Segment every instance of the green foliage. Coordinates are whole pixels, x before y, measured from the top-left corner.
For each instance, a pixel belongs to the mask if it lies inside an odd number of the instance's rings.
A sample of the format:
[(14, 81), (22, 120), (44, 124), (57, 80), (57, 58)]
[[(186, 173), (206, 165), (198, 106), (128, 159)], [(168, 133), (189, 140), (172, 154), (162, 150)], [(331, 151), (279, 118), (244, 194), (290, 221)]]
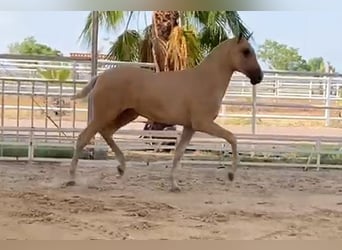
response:
[[(340, 88), (338, 94), (339, 97), (342, 98), (342, 88)], [(342, 106), (342, 100), (337, 100), (337, 104), (340, 106)], [(342, 111), (340, 111), (341, 116), (342, 115)]]
[(311, 72), (323, 72), (325, 71), (325, 67), (324, 60), (322, 57), (314, 57), (316, 58), (312, 58), (307, 61), (307, 63)]
[(204, 55), (203, 50), (203, 46), (202, 48), (201, 43), (196, 34), (194, 30), (188, 29), (190, 30), (185, 30), (183, 34), (184, 34), (187, 46), (188, 52), (188, 58), (187, 58), (189, 66), (192, 67), (198, 64), (202, 61)]
[(298, 49), (270, 40), (265, 40), (264, 44), (261, 45), (258, 50), (258, 57), (265, 62), (271, 66), (275, 69), (279, 70), (300, 71), (309, 71), (309, 67), (303, 57), (298, 53)]
[(50, 80), (57, 80), (61, 82), (68, 80), (70, 78), (71, 72), (69, 69), (48, 69), (44, 70), (38, 69), (37, 70), (41, 77)]
[(241, 33), (243, 37), (249, 37), (251, 34), (246, 27), (242, 21), (237, 11), (185, 11), (184, 16), (187, 21), (187, 25), (193, 26), (198, 32), (198, 38), (203, 50), (207, 52), (211, 50), (215, 47), (221, 42), (227, 39), (230, 34), (237, 36)]
[[(289, 46), (272, 40), (266, 40), (259, 48), (257, 52), (259, 58), (266, 63), (276, 70), (299, 71), (319, 72), (321, 73), (325, 72), (325, 60), (321, 57), (316, 57), (306, 60), (299, 54), (298, 49)], [(329, 70), (334, 72), (335, 68), (329, 64)]]
[[(71, 158), (73, 154), (73, 147), (63, 146), (51, 147), (41, 146), (37, 146), (35, 149), (34, 153), (34, 157), (49, 158)], [(5, 157), (27, 157), (28, 155), (28, 147), (25, 145), (19, 145), (14, 146), (10, 145), (0, 145), (0, 156)], [(82, 159), (87, 159), (88, 155), (86, 151), (84, 150), (83, 150), (80, 157)]]
[[(121, 11), (99, 11), (98, 13), (98, 17), (99, 27), (103, 27), (108, 31), (116, 31), (119, 26), (125, 22), (127, 15), (129, 15), (129, 12)], [(85, 26), (83, 29), (79, 38), (82, 39), (90, 46), (91, 40), (92, 25), (93, 23), (92, 16), (92, 12), (90, 12), (87, 17)]]
[(137, 31), (133, 30), (127, 30), (121, 34), (117, 39), (117, 40), (110, 49), (108, 56), (110, 58), (120, 58), (121, 61), (137, 61), (139, 57), (140, 46), (142, 41), (142, 37), (141, 36)]
[(26, 38), (21, 42), (11, 43), (8, 47), (9, 48), (9, 52), (13, 54), (28, 55), (35, 55), (56, 56), (61, 56), (62, 54), (61, 52), (48, 46), (44, 44), (38, 43), (34, 37), (32, 36)]

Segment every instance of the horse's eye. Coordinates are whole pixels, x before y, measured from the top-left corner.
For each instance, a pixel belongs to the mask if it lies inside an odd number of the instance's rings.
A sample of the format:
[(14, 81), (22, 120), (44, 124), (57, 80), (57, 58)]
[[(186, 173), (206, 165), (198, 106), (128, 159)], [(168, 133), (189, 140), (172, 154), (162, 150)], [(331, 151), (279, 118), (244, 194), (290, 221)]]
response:
[(245, 57), (249, 56), (250, 54), (250, 50), (247, 48), (242, 51), (242, 52)]

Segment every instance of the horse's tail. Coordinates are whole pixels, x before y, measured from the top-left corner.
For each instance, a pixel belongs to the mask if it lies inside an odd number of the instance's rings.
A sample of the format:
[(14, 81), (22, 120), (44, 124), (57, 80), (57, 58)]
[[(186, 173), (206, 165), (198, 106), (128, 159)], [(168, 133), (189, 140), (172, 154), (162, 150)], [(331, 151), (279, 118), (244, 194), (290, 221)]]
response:
[(95, 77), (91, 78), (87, 85), (79, 92), (75, 94), (75, 95), (71, 97), (71, 101), (72, 100), (83, 98), (87, 96), (91, 91), (94, 87), (97, 80), (98, 76), (93, 76)]

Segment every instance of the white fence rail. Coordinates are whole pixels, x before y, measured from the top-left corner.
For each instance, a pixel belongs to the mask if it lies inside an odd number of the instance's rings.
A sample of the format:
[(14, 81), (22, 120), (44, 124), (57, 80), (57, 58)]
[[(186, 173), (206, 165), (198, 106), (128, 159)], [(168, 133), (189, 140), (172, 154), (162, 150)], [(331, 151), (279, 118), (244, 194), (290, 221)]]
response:
[[(236, 74), (233, 78), (223, 101), (222, 105), (251, 107), (253, 109), (260, 107), (315, 109), (324, 110), (324, 114), (320, 116), (298, 115), (277, 115), (260, 114), (256, 113), (254, 118), (252, 112), (248, 114), (231, 114), (223, 109), (219, 116), (229, 118), (250, 118), (255, 126), (256, 119), (292, 119), (315, 120), (324, 120), (328, 127), (332, 120), (341, 120), (340, 116), (331, 116), (331, 110), (342, 110), (338, 102), (342, 102), (342, 98), (339, 96), (342, 91), (341, 83), (342, 78), (336, 78), (316, 77), (317, 83), (313, 84), (309, 77), (301, 78), (294, 76), (292, 80), (289, 76), (284, 80), (278, 80), (273, 75), (265, 74), (265, 80), (255, 88), (255, 98), (253, 98), (253, 87), (250, 85), (245, 77)], [(67, 99), (82, 87), (86, 81), (68, 81), (51, 86), (51, 81), (40, 79), (7, 78), (0, 78), (0, 94), (18, 96), (54, 97)], [(5, 105), (4, 109), (19, 109), (14, 105)], [(20, 110), (30, 110), (31, 106), (20, 105)], [(290, 102), (293, 100), (300, 100), (302, 104), (294, 104)], [(274, 103), (274, 101), (283, 100), (288, 100), (287, 103)], [(87, 112), (87, 109), (76, 109), (75, 112)], [(71, 111), (71, 108), (63, 107), (60, 111)], [(291, 81), (303, 81), (295, 86)], [(311, 103), (316, 100), (316, 105)], [(40, 109), (38, 106), (32, 109)], [(53, 109), (49, 106), (48, 109)]]
[[(321, 164), (320, 155), (325, 154), (340, 156), (341, 152), (342, 133), (330, 137), (323, 134), (312, 136), (282, 135), (257, 135), (256, 130), (258, 119), (281, 120), (295, 119), (300, 120), (319, 120), (324, 121), (326, 126), (330, 126), (332, 121), (342, 121), (337, 112), (341, 112), (342, 100), (340, 93), (342, 89), (342, 74), (318, 74), (286, 72), (265, 72), (265, 80), (259, 85), (253, 88), (247, 78), (239, 74), (234, 74), (222, 104), (222, 108), (219, 115), (219, 119), (250, 119), (250, 133), (244, 134), (238, 134), (240, 152), (247, 153), (270, 155), (297, 153), (304, 153), (309, 154), (306, 165), (319, 168)], [(90, 63), (70, 61), (63, 62), (11, 59), (0, 59), (0, 108), (1, 112), (0, 131), (1, 145), (26, 145), (29, 149), (26, 159), (33, 160), (39, 160), (34, 155), (35, 147), (44, 145), (69, 147), (73, 145), (74, 141), (80, 130), (85, 127), (88, 109), (86, 103), (78, 102), (68, 102), (69, 97), (79, 90), (89, 77), (90, 71)], [(152, 149), (156, 147), (145, 143), (150, 139), (138, 139), (140, 135), (149, 135), (166, 137), (179, 135), (178, 131), (174, 134), (166, 132), (146, 132), (139, 128), (133, 129), (123, 128), (115, 136), (120, 144), (125, 150), (134, 149)], [(193, 141), (189, 149), (221, 151), (230, 146), (221, 140), (199, 135)], [(70, 80), (61, 82), (42, 79), (37, 72), (37, 68), (69, 68), (73, 73)], [(99, 72), (109, 67), (116, 67), (126, 63), (99, 60)], [(271, 114), (259, 112), (261, 108), (286, 109), (293, 109), (291, 114), (286, 114), (274, 112)], [(296, 109), (308, 109), (322, 112), (312, 115), (307, 114), (303, 115), (296, 114)], [(101, 138), (97, 137), (95, 146), (108, 148)], [(257, 163), (246, 160), (241, 162), (252, 165), (271, 165), (277, 163)], [(153, 65), (140, 63), (132, 65), (154, 69)], [(239, 111), (233, 112), (229, 109), (235, 108), (246, 109), (247, 111)], [(303, 164), (289, 163), (289, 166), (303, 166)], [(167, 149), (168, 145), (161, 148)]]
[[(236, 134), (239, 142), (238, 150), (240, 155), (253, 157), (254, 155), (262, 153), (263, 157), (268, 161), (258, 162), (241, 159), (241, 165), (254, 166), (279, 166), (280, 158), (285, 154), (291, 154), (302, 153), (306, 154), (304, 163), (281, 163), (282, 166), (287, 167), (316, 168), (318, 171), (321, 167), (341, 169), (342, 165), (334, 164), (321, 164), (321, 154), (327, 154), (337, 156), (341, 156), (342, 137), (310, 136), (296, 136), (264, 135)], [(7, 141), (1, 140), (0, 145), (9, 145), (18, 147), (25, 146), (28, 148), (27, 155), (20, 157), (1, 157), (1, 159), (6, 160), (49, 161), (69, 161), (69, 159), (57, 158), (52, 158), (48, 159), (35, 157), (35, 150), (39, 147), (61, 147), (72, 148), (76, 138), (69, 135), (73, 133), (79, 133), (81, 129), (62, 129), (66, 134), (63, 139), (57, 134), (61, 131), (57, 129), (17, 128), (11, 128), (2, 128), (3, 132), (7, 135)], [(165, 137), (174, 137), (179, 138), (181, 132), (167, 131), (141, 131), (124, 129), (118, 131), (115, 135), (116, 142), (123, 151), (138, 150), (142, 150), (173, 149), (173, 146), (169, 146), (151, 145), (151, 142), (158, 142), (158, 139), (146, 139), (138, 138), (142, 135), (149, 136), (158, 136), (162, 137), (159, 141), (165, 142)], [(200, 133), (196, 133), (187, 149), (194, 150), (215, 151), (219, 153), (215, 160), (199, 160), (193, 159), (190, 161), (182, 160), (185, 162), (196, 164), (229, 164), (230, 162), (224, 160), (226, 152), (230, 147), (225, 141)], [(94, 144), (87, 145), (87, 148), (95, 148), (108, 150), (108, 147), (98, 135)], [(22, 133), (20, 141), (14, 139), (17, 132)], [(148, 163), (149, 159), (147, 158), (141, 161)], [(48, 132), (48, 136), (42, 134)], [(328, 149), (334, 145), (334, 149)], [(12, 134), (12, 142), (10, 139)]]

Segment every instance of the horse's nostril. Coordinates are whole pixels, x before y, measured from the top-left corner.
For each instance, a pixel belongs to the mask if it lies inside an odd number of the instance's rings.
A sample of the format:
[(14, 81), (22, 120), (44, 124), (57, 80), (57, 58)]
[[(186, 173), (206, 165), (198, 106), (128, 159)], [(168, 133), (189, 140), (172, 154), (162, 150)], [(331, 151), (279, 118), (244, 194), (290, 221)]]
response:
[(251, 83), (254, 85), (260, 83), (263, 79), (263, 74), (259, 74), (256, 76), (252, 79), (251, 78)]
[(260, 83), (263, 79), (263, 74), (262, 72), (259, 76), (258, 80), (259, 80)]

